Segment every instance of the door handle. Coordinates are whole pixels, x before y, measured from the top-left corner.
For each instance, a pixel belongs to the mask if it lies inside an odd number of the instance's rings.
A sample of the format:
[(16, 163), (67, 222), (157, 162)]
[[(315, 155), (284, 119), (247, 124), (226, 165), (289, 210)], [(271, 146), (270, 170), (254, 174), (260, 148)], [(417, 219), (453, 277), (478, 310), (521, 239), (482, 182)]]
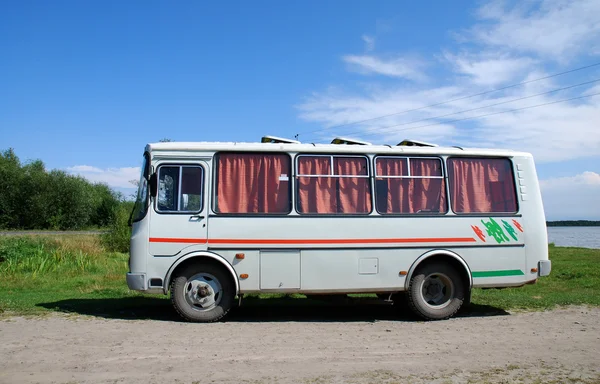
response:
[(190, 222), (198, 222), (204, 219), (205, 218), (199, 215), (193, 215), (195, 216), (191, 216), (189, 219)]

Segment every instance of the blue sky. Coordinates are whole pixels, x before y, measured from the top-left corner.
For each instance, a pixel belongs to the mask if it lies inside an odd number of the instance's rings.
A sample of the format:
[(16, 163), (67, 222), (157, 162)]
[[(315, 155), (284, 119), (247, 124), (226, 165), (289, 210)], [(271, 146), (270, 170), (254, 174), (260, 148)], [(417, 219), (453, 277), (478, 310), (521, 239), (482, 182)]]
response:
[[(600, 66), (473, 98), (349, 126), (336, 126), (412, 109), (569, 70), (600, 62), (600, 3), (596, 0), (566, 1), (542, 1), (439, 2), (428, 3), (388, 1), (368, 2), (328, 1), (190, 2), (126, 1), (83, 2), (77, 1), (4, 1), (0, 5), (0, 149), (14, 148), (21, 160), (41, 158), (49, 168), (64, 169), (124, 190), (136, 175), (144, 144), (164, 138), (186, 141), (256, 141), (265, 134), (291, 137), (300, 132), (300, 140), (328, 142), (334, 135), (349, 135), (377, 143), (395, 143), (406, 137), (454, 145), (513, 148), (535, 153), (548, 219), (600, 218), (600, 96), (452, 123), (444, 121), (546, 103), (600, 92), (600, 81), (516, 102), (510, 100), (600, 79)], [(502, 102), (508, 103), (464, 114), (459, 112)], [(441, 124), (401, 131), (434, 122)], [(432, 119), (420, 123), (406, 124), (420, 119)], [(454, 114), (437, 120), (436, 115)]]

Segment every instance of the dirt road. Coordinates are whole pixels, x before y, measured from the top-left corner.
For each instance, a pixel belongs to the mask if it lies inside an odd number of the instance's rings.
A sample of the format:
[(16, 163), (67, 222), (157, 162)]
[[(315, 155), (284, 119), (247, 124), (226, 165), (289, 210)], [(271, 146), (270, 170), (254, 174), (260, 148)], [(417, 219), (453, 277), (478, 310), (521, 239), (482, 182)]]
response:
[[(243, 307), (226, 322), (214, 324), (191, 324), (174, 321), (109, 319), (96, 317), (56, 315), (27, 319), (14, 317), (0, 321), (0, 382), (7, 383), (322, 383), (446, 383), (479, 382), (500, 383), (517, 382), (573, 382), (600, 383), (600, 308), (574, 307), (551, 311), (457, 318), (446, 321), (428, 323), (411, 320), (366, 320), (350, 316), (346, 322), (315, 316), (294, 321), (276, 315), (260, 321), (244, 314)], [(357, 306), (350, 311), (363, 311), (369, 308)]]

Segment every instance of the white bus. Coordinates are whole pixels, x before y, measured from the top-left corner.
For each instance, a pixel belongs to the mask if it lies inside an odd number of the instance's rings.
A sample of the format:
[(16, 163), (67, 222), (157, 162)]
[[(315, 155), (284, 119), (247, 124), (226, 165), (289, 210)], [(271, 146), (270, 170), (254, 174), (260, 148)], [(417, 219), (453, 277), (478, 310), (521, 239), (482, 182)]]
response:
[(397, 145), (375, 145), (339, 137), (330, 144), (311, 144), (266, 136), (259, 143), (171, 142), (146, 145), (138, 195), (132, 215), (132, 234), (127, 284), (131, 290), (169, 295), (177, 312), (187, 321), (208, 322), (220, 320), (243, 295), (261, 293), (300, 293), (308, 295), (328, 294), (375, 293), (390, 300), (406, 298), (412, 310), (425, 320), (448, 319), (469, 301), (472, 287), (514, 287), (537, 282), (537, 277), (549, 275), (551, 269), (544, 213), (534, 161), (529, 153), (501, 150), (447, 147), (407, 140)]

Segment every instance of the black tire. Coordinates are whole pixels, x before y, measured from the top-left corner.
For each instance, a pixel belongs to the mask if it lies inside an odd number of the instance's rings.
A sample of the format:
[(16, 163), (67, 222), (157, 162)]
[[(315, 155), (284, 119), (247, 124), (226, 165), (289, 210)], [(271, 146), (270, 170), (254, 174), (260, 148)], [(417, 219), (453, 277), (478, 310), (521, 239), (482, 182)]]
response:
[[(235, 292), (235, 286), (230, 275), (224, 268), (214, 264), (197, 263), (187, 267), (172, 279), (170, 290), (171, 294), (171, 301), (176, 311), (186, 320), (192, 322), (201, 322), (205, 323), (218, 321), (224, 317), (234, 304)], [(210, 286), (208, 297), (210, 305), (203, 308), (199, 300), (204, 299), (193, 293), (194, 285), (197, 287), (205, 287)], [(212, 288), (217, 287), (221, 289)]]
[(472, 291), (470, 290), (468, 290), (463, 300), (461, 307), (458, 312), (461, 313), (466, 313), (470, 310), (471, 304), (471, 299)]
[(440, 320), (447, 319), (456, 314), (461, 307), (466, 296), (465, 284), (457, 270), (448, 264), (436, 262), (437, 263), (428, 263), (417, 269), (411, 279), (407, 296), (409, 306), (415, 314), (427, 320)]

